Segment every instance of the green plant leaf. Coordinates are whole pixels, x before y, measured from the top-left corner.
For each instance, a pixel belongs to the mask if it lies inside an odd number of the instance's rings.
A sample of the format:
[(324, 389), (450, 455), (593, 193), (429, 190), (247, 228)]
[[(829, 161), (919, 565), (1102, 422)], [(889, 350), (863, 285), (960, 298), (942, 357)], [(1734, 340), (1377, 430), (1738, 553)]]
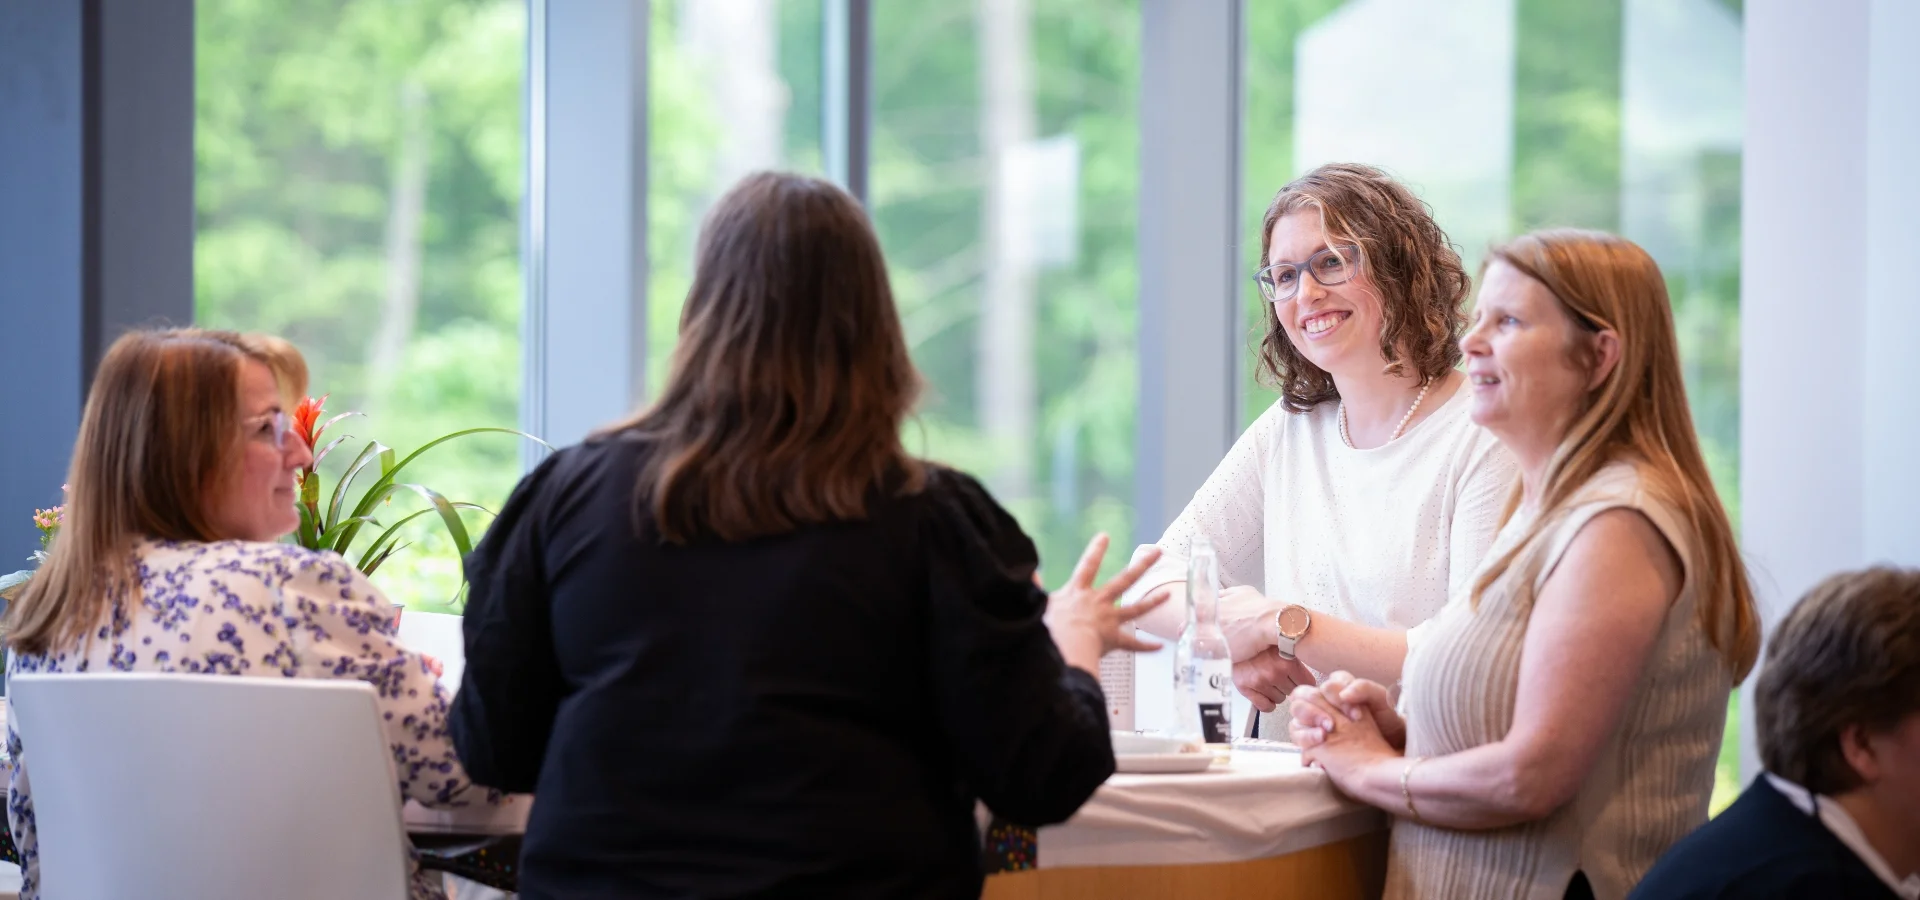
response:
[(337, 544), (336, 541), (347, 527), (355, 523), (370, 523), (377, 527), (380, 522), (369, 516), (351, 518), (333, 525), (320, 535), (318, 542), (318, 549), (334, 551), (344, 556), (348, 548), (346, 544)]
[(304, 503), (296, 505), (300, 518), (300, 524), (296, 534), (296, 541), (299, 546), (309, 549), (318, 549), (317, 528), (311, 512)]
[(471, 552), (471, 540), (463, 521), (453, 503), (437, 492), (420, 484), (414, 483), (400, 483), (390, 486), (389, 491), (412, 490), (427, 500), (438, 514), (462, 557)]
[[(392, 493), (389, 489), (398, 473), (427, 451), (439, 445), (458, 438), (474, 434), (489, 433), (509, 434), (532, 440), (551, 450), (551, 445), (532, 435), (516, 429), (496, 427), (482, 427), (458, 431), (436, 438), (415, 450), (385, 472), (363, 495), (352, 514), (356, 516), (369, 515), (378, 503), (382, 502)], [(346, 538), (351, 543), (352, 537)]]
[(375, 559), (387, 546), (395, 541), (401, 528), (415, 519), (434, 511), (429, 509), (414, 512), (402, 518), (381, 532), (362, 555), (357, 567), (364, 572), (369, 572), (368, 566), (371, 560)]
[[(349, 411), (332, 417), (315, 429), (312, 436), (315, 441), (319, 441), (326, 430), (341, 421), (351, 417), (364, 415), (356, 411)], [(341, 441), (352, 436), (342, 436)]]
[[(472, 546), (470, 537), (456, 507), (442, 495), (422, 485), (414, 483), (400, 483), (391, 485), (383, 492), (389, 494), (402, 490), (414, 491), (431, 503), (434, 511), (438, 513), (449, 535), (453, 540), (460, 556), (463, 558), (471, 552)], [(457, 588), (455, 599), (460, 595)], [(462, 578), (462, 587), (466, 584)]]
[(412, 545), (408, 543), (390, 547), (372, 560), (366, 567), (362, 568), (362, 573), (369, 577), (393, 554)]
[(343, 435), (329, 443), (315, 454), (311, 467), (317, 472), (325, 458), (341, 443), (353, 437), (352, 435)]
[[(348, 490), (361, 471), (387, 447), (376, 441), (369, 441), (337, 483), (331, 497), (324, 524), (329, 528), (339, 521), (340, 512)], [(371, 505), (363, 502), (350, 514), (355, 518), (371, 515)], [(377, 482), (368, 492), (380, 490), (381, 483)], [(356, 531), (359, 525), (355, 523), (349, 526)]]
[[(371, 571), (367, 567), (387, 546), (397, 540), (400, 529), (413, 520), (437, 510), (430, 508), (413, 512), (382, 531), (362, 555), (356, 566), (364, 573)], [(493, 516), (493, 512), (479, 505), (455, 500), (451, 505), (457, 510), (474, 510)]]

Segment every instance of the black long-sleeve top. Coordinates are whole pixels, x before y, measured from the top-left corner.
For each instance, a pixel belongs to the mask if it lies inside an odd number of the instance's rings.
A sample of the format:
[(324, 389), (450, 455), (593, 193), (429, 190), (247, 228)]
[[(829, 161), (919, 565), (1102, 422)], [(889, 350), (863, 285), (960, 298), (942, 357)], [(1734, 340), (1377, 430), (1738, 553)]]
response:
[(465, 620), (466, 668), (450, 721), (455, 747), (475, 782), (537, 795), (522, 851), (521, 894), (527, 897), (975, 897), (981, 890), (975, 797), (1005, 817), (1037, 826), (1069, 817), (1114, 770), (1103, 696), (1093, 676), (1064, 665), (1041, 620), (1047, 596), (1033, 584), (1036, 550), (1011, 517), (970, 477), (937, 468), (917, 495), (875, 497), (868, 518), (742, 542), (661, 543), (633, 502), (637, 471), (650, 448), (633, 437), (614, 437), (562, 450), (525, 477), (465, 566), (471, 585)]

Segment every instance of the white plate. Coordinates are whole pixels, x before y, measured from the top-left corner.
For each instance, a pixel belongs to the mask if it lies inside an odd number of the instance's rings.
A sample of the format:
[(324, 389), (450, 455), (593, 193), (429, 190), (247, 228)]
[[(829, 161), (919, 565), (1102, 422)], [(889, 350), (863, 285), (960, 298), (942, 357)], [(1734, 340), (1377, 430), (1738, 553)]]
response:
[(1188, 741), (1166, 736), (1162, 734), (1121, 731), (1112, 731), (1110, 737), (1115, 754), (1159, 754), (1193, 752), (1201, 752), (1203, 745), (1195, 741)]
[(1116, 770), (1125, 773), (1183, 773), (1204, 771), (1210, 767), (1214, 760), (1213, 754), (1208, 752), (1193, 753), (1162, 753), (1116, 754)]

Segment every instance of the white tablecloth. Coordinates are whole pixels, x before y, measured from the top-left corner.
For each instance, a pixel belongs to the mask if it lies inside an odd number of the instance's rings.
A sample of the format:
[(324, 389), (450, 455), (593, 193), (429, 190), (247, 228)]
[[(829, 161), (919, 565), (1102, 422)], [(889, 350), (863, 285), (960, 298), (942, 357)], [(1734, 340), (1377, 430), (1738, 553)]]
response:
[(1283, 855), (1387, 828), (1386, 814), (1339, 795), (1323, 771), (1301, 767), (1297, 753), (1237, 750), (1230, 763), (1218, 763), (1206, 772), (1186, 774), (1115, 774), (1067, 824), (1039, 829), (1038, 864), (1043, 867), (1192, 864), (1243, 861)]

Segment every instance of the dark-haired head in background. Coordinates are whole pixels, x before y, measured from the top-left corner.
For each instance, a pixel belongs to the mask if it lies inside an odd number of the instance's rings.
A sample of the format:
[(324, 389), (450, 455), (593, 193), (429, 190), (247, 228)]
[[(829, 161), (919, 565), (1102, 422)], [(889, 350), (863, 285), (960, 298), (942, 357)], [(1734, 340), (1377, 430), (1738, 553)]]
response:
[(1755, 693), (1756, 729), (1765, 770), (1730, 808), (1680, 844), (1659, 863), (1635, 892), (1635, 898), (1920, 898), (1920, 570), (1880, 567), (1833, 576), (1813, 589), (1787, 616), (1771, 639)]

